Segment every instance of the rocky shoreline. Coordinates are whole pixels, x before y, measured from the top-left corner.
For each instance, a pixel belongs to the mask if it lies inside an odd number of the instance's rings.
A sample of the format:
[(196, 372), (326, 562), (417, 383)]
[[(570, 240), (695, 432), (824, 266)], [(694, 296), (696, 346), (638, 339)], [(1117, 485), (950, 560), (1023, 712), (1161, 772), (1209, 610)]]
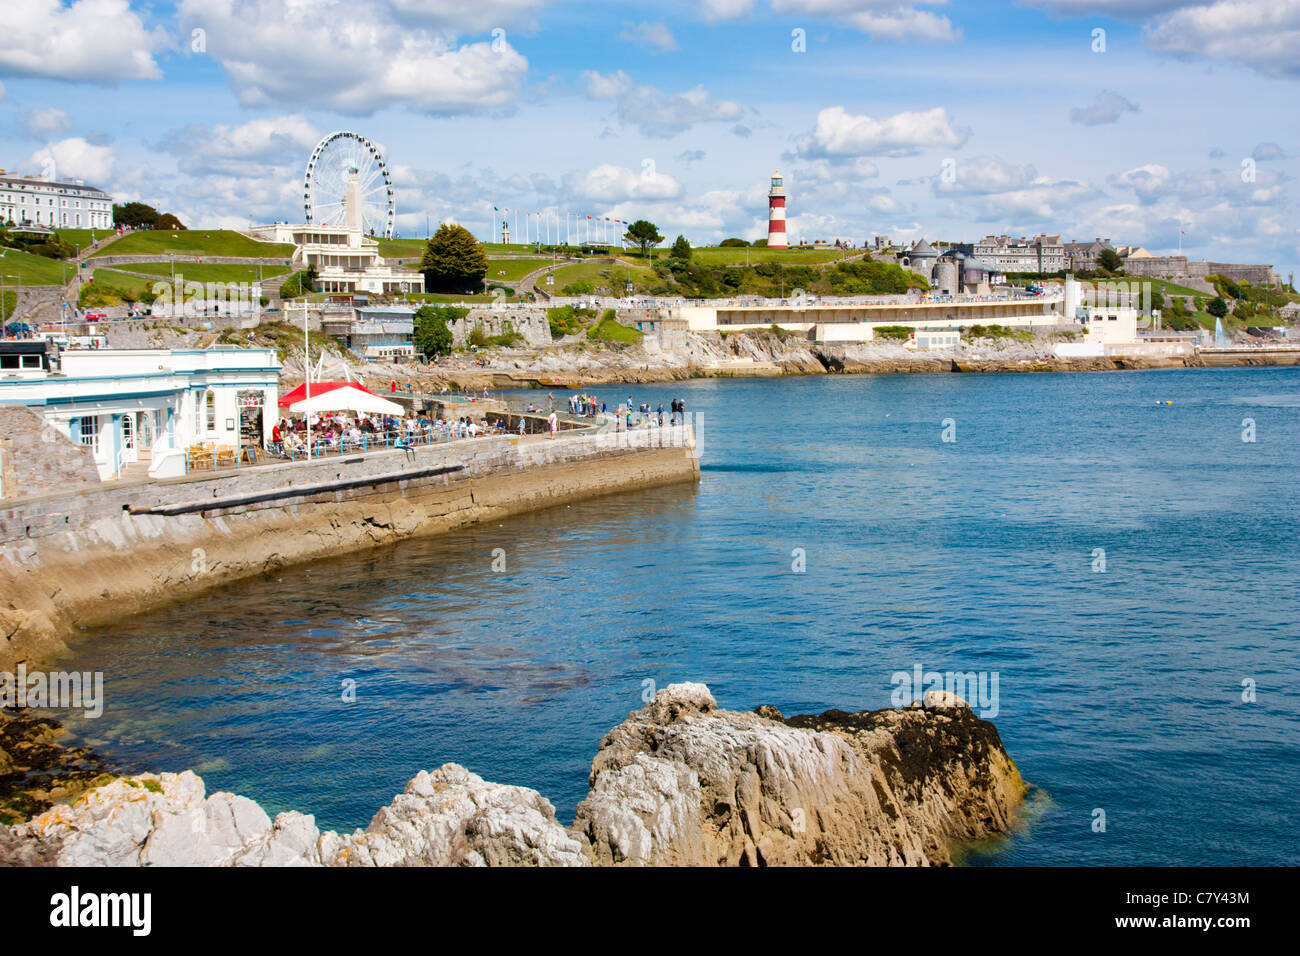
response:
[(59, 742), (67, 733), (56, 721), (16, 710), (0, 710), (0, 824), (15, 824), (46, 810), (55, 804), (67, 802), (85, 791), (112, 781), (116, 776), (102, 759), (87, 748), (67, 747)]
[(250, 799), (225, 792), (207, 796), (203, 781), (190, 771), (120, 777), (54, 804), (25, 823), (0, 827), (0, 866), (110, 865), (321, 866), (947, 865), (962, 844), (1009, 831), (1026, 788), (994, 725), (975, 716), (964, 700), (939, 692), (908, 708), (785, 718), (772, 706), (749, 713), (721, 710), (704, 684), (670, 685), (603, 738), (592, 765), (589, 790), (569, 828), (557, 821), (552, 803), (532, 789), (488, 782), (455, 763), (418, 774), (364, 829), (348, 834), (318, 830), (313, 817), (291, 810), (272, 818)]

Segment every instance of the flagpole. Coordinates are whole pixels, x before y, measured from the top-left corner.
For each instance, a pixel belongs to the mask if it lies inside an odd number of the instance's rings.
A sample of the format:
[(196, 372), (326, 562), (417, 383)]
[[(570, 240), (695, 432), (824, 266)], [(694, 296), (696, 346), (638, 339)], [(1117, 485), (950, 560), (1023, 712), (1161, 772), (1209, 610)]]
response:
[(305, 391), (307, 407), (305, 414), (307, 454), (307, 461), (311, 460), (312, 447), (311, 443), (310, 406), (310, 359), (308, 325), (308, 313), (307, 304), (304, 299), (303, 306), (304, 330), (304, 361)]

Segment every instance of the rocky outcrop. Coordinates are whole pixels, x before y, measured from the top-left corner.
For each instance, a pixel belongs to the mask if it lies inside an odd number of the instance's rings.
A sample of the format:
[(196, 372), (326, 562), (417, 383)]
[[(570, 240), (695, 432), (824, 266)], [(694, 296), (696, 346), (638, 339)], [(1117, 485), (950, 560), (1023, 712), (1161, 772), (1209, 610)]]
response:
[(703, 684), (677, 684), (664, 689), (605, 737), (591, 767), (590, 790), (568, 831), (557, 821), (552, 804), (534, 790), (488, 782), (454, 763), (419, 775), (363, 829), (347, 835), (317, 830), (313, 817), (292, 811), (271, 818), (252, 800), (224, 792), (206, 796), (203, 782), (191, 772), (119, 778), (13, 827), (0, 826), (0, 865), (412, 866), (757, 865), (921, 865), (949, 863), (956, 843), (1006, 831), (1025, 788), (993, 725), (976, 717), (965, 702), (950, 695), (930, 695), (922, 705), (893, 710), (784, 718), (772, 707), (748, 713), (721, 710)]
[(924, 706), (853, 714), (833, 710), (816, 717), (784, 718), (768, 706), (752, 714), (719, 710), (705, 686), (688, 684), (668, 688), (603, 739), (592, 768), (590, 795), (579, 805), (574, 828), (588, 841), (597, 864), (702, 865), (921, 865), (950, 863), (952, 844), (1007, 830), (1025, 787), (992, 724), (978, 719), (960, 699), (930, 696)]

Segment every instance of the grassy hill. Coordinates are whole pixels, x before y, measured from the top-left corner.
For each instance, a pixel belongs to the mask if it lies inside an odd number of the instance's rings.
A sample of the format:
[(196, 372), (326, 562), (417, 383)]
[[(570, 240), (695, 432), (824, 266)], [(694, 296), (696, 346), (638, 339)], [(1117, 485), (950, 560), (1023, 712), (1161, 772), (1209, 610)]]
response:
[(195, 256), (250, 257), (288, 259), (295, 249), (292, 245), (261, 242), (230, 230), (187, 230), (183, 231), (148, 230), (128, 234), (95, 252), (93, 256), (124, 255), (157, 255), (164, 258), (169, 254)]
[(109, 306), (130, 302), (150, 301), (153, 285), (162, 279), (148, 279), (129, 275), (109, 269), (94, 269), (93, 274), (93, 282), (84, 283), (79, 291), (78, 304), (83, 307)]
[[(185, 280), (205, 283), (212, 282), (255, 283), (259, 280), (259, 266), (232, 264), (207, 264), (177, 261), (174, 266), (177, 274), (184, 276)], [(131, 263), (121, 267), (131, 272), (143, 272), (170, 280), (173, 264), (169, 262)], [(266, 265), (260, 267), (261, 277), (265, 279), (287, 274), (291, 269), (282, 265)]]
[(74, 265), (59, 260), (31, 254), (9, 247), (0, 260), (0, 273), (4, 274), (4, 284), (6, 288), (12, 285), (18, 285), (20, 276), (22, 285), (62, 285), (65, 275), (70, 279), (75, 273)]

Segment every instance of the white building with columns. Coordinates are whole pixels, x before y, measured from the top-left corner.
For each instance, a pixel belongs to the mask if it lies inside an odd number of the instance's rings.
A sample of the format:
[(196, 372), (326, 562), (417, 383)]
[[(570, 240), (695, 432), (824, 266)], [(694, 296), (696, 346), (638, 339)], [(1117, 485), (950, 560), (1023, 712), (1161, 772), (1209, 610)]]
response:
[(33, 225), (56, 229), (109, 229), (113, 227), (112, 196), (79, 180), (59, 180), (34, 176), (30, 177), (10, 175), (0, 171), (0, 224)]

